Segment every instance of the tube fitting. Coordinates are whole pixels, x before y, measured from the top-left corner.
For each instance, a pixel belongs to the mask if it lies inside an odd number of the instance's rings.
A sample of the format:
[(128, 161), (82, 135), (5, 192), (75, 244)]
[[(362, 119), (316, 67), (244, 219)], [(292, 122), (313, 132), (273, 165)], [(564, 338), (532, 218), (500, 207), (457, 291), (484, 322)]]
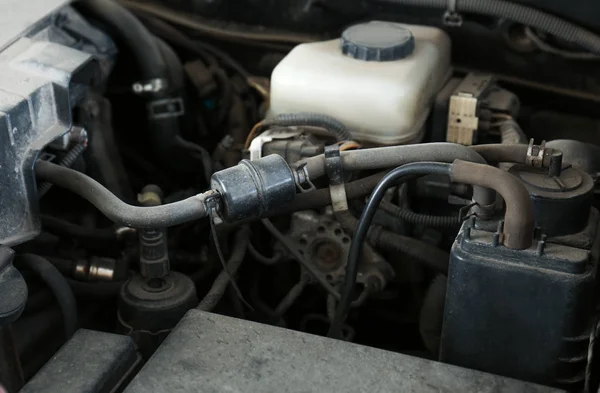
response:
[(526, 249), (530, 247), (533, 241), (534, 229), (534, 215), (532, 203), (525, 185), (516, 177), (496, 167), (458, 160), (454, 160), (450, 175), (452, 182), (471, 184), (493, 189), (503, 197), (506, 207), (503, 231), (503, 243), (507, 248), (516, 249)]

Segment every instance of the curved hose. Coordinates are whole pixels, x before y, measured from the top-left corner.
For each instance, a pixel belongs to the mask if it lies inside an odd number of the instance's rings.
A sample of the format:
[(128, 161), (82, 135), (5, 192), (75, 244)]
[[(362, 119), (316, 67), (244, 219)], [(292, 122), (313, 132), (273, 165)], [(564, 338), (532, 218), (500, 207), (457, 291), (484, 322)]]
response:
[[(69, 150), (65, 156), (59, 161), (58, 165), (70, 168), (81, 155), (85, 150), (87, 146), (87, 140), (86, 143), (79, 143)], [(52, 187), (52, 183), (47, 182), (41, 183), (38, 187), (38, 194), (40, 198), (44, 196)]]
[(446, 252), (432, 245), (411, 237), (405, 236), (384, 230), (379, 227), (373, 227), (373, 231), (370, 232), (368, 236), (370, 241), (373, 246), (397, 252), (409, 256), (440, 273), (444, 274), (448, 273), (450, 255)]
[[(373, 225), (370, 229), (367, 234), (370, 243), (377, 248), (381, 248), (409, 256), (438, 272), (445, 274), (448, 272), (449, 258), (450, 257), (448, 253), (420, 240), (388, 231), (377, 225)], [(347, 212), (337, 212), (335, 216), (345, 230), (354, 234), (358, 228), (358, 221), (351, 213)]]
[(434, 228), (452, 228), (458, 226), (461, 222), (460, 217), (456, 216), (439, 216), (417, 213), (407, 208), (402, 208), (386, 201), (381, 201), (380, 207), (382, 210), (396, 217), (409, 223)]
[(160, 38), (153, 36), (157, 43), (162, 56), (167, 66), (168, 80), (169, 78), (170, 84), (167, 90), (178, 92), (184, 88), (185, 82), (185, 77), (183, 67), (179, 58), (179, 57), (172, 47)]
[(24, 254), (20, 256), (19, 261), (30, 270), (34, 272), (38, 277), (48, 285), (52, 291), (61, 309), (63, 315), (65, 335), (68, 340), (76, 331), (78, 318), (76, 301), (72, 291), (68, 283), (65, 278), (54, 265), (44, 258), (33, 254)]
[(85, 296), (97, 298), (99, 299), (112, 298), (116, 297), (120, 292), (121, 288), (127, 281), (101, 282), (96, 282), (92, 283), (79, 281), (71, 279), (66, 279), (73, 292), (74, 293), (79, 296)]
[(162, 54), (158, 43), (155, 38), (138, 19), (128, 10), (115, 1), (111, 0), (86, 0), (78, 3), (83, 10), (88, 12), (91, 16), (117, 33), (119, 37), (127, 46), (131, 51), (139, 66), (144, 80), (161, 79), (167, 79), (168, 75), (167, 66)]
[(43, 161), (37, 161), (35, 171), (38, 178), (74, 192), (90, 202), (115, 223), (126, 226), (137, 228), (145, 228), (168, 227), (205, 217), (207, 212), (204, 202), (206, 194), (199, 194), (181, 201), (154, 207), (142, 207), (129, 205), (121, 200), (95, 180), (80, 172)]
[(501, 195), (504, 199), (506, 207), (503, 230), (503, 243), (506, 247), (514, 249), (525, 249), (530, 247), (533, 241), (534, 218), (533, 207), (529, 194), (524, 184), (516, 177), (496, 167), (455, 160), (451, 168), (450, 178), (454, 182), (483, 186), (493, 189)]
[(257, 261), (263, 264), (268, 265), (273, 265), (281, 261), (283, 256), (280, 252), (276, 250), (270, 258), (262, 254), (255, 248), (251, 242), (249, 242), (248, 247), (248, 251), (251, 256)]
[[(342, 151), (341, 156), (343, 168), (349, 171), (382, 169), (395, 167), (409, 163), (422, 162), (445, 162), (450, 163), (458, 158), (463, 160), (485, 164), (486, 160), (473, 149), (461, 145), (450, 143), (429, 143), (425, 144), (404, 145), (346, 151)], [(325, 174), (325, 162), (324, 155), (318, 155), (300, 162), (299, 164), (306, 164), (306, 170), (311, 180), (315, 180)], [(493, 190), (475, 186), (473, 198), (478, 204), (478, 208), (493, 206), (497, 197)]]
[(209, 291), (200, 302), (196, 309), (204, 311), (212, 311), (217, 305), (223, 296), (230, 281), (230, 277), (228, 273), (230, 273), (231, 277), (235, 277), (243, 261), (247, 251), (247, 247), (249, 243), (250, 233), (248, 229), (244, 227), (236, 232), (234, 243), (235, 247), (227, 263), (227, 270), (224, 270), (218, 275)]
[(419, 331), (426, 348), (437, 358), (439, 353), (441, 336), (444, 313), (445, 300), (447, 284), (447, 277), (443, 275), (438, 275), (432, 281), (427, 290), (420, 313), (419, 320)]
[(356, 228), (350, 249), (346, 269), (345, 280), (341, 292), (341, 298), (327, 336), (334, 337), (340, 337), (341, 333), (341, 328), (350, 308), (357, 277), (359, 260), (364, 246), (364, 242), (376, 212), (379, 204), (383, 199), (388, 188), (397, 185), (408, 178), (415, 176), (431, 174), (450, 175), (451, 171), (451, 164), (428, 162), (418, 162), (404, 165), (393, 170), (384, 177), (374, 190), (363, 212)]
[(59, 218), (47, 215), (41, 215), (42, 227), (52, 233), (61, 236), (67, 236), (77, 238), (83, 238), (101, 241), (117, 241), (117, 236), (115, 228), (106, 228), (96, 229), (84, 227)]
[(315, 113), (291, 113), (289, 114), (281, 114), (267, 119), (262, 122), (262, 127), (275, 126), (306, 126), (323, 128), (330, 132), (339, 141), (347, 141), (352, 139), (352, 137), (345, 125), (335, 118), (326, 115)]
[[(543, 11), (519, 4), (502, 0), (457, 0), (455, 3), (455, 11), (478, 14), (509, 20), (525, 25), (555, 36), (556, 37), (578, 45), (582, 48), (596, 54), (600, 54), (600, 37), (588, 30)], [(406, 5), (433, 8), (444, 9), (448, 9), (448, 0), (376, 0), (401, 5)]]

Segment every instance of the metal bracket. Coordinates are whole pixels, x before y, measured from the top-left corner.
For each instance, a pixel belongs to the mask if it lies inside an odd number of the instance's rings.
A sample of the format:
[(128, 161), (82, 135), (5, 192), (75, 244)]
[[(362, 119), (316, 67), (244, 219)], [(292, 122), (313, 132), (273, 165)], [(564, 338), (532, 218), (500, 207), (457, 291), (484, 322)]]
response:
[(326, 146), (324, 150), (326, 172), (328, 176), (330, 184), (330, 192), (332, 203), (333, 212), (348, 211), (348, 206), (345, 188), (341, 156), (338, 144), (334, 145)]
[(180, 96), (176, 98), (170, 98), (166, 99), (154, 100), (148, 103), (148, 115), (150, 119), (159, 119), (164, 118), (177, 117), (181, 116), (185, 113), (183, 100)]
[(262, 157), (262, 149), (265, 144), (274, 140), (290, 139), (303, 133), (299, 130), (286, 129), (277, 131), (269, 130), (264, 132), (253, 139), (249, 147), (250, 161), (256, 160)]
[(447, 26), (454, 27), (460, 27), (463, 23), (463, 19), (461, 14), (456, 11), (456, 0), (448, 0), (448, 8), (445, 12), (443, 16), (443, 24)]

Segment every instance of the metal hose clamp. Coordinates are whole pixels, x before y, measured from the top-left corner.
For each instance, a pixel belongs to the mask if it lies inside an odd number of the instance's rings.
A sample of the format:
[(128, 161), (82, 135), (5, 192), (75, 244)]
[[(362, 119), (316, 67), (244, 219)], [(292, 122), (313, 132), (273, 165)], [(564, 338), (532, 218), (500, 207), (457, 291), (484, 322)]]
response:
[(344, 211), (348, 210), (347, 196), (346, 195), (344, 180), (342, 162), (340, 152), (340, 145), (334, 145), (326, 146), (324, 150), (325, 163), (325, 167), (330, 183), (330, 192), (332, 203), (332, 207), (334, 212)]

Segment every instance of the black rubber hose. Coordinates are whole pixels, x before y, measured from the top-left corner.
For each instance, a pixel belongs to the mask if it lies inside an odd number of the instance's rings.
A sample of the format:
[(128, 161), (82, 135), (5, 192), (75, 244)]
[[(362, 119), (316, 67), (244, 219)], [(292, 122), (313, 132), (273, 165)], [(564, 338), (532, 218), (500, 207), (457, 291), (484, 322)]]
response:
[(184, 88), (185, 81), (185, 77), (182, 64), (177, 54), (172, 47), (160, 38), (154, 37), (157, 42), (160, 51), (167, 66), (168, 77), (170, 84), (168, 87), (168, 91), (174, 91), (178, 93)]
[[(367, 234), (369, 242), (376, 248), (381, 248), (398, 253), (406, 255), (422, 263), (432, 269), (443, 274), (447, 274), (449, 262), (449, 254), (442, 250), (418, 239), (402, 235), (385, 230), (382, 226), (373, 225)], [(355, 234), (358, 226), (358, 221), (350, 212), (337, 212), (336, 217), (344, 229), (351, 233)]]
[(42, 227), (49, 232), (59, 236), (63, 236), (103, 241), (117, 241), (117, 236), (114, 228), (108, 228), (94, 229), (75, 224), (59, 218), (47, 215), (41, 215)]
[(387, 231), (379, 227), (374, 227), (374, 230), (369, 233), (369, 239), (372, 245), (377, 248), (381, 248), (400, 253), (409, 256), (440, 273), (447, 274), (448, 270), (449, 262), (450, 257), (448, 253), (432, 245), (417, 239)]
[(330, 132), (339, 141), (347, 141), (352, 139), (352, 137), (345, 125), (335, 118), (326, 115), (315, 113), (292, 113), (288, 114), (281, 114), (263, 121), (263, 127), (274, 126), (307, 126), (323, 128)]
[(435, 228), (453, 228), (458, 226), (461, 222), (459, 216), (439, 216), (417, 213), (407, 208), (402, 208), (391, 203), (390, 202), (382, 201), (380, 207), (382, 210), (400, 219), (412, 224)]
[(87, 14), (108, 27), (118, 35), (132, 53), (137, 62), (144, 80), (159, 79), (168, 79), (167, 65), (161, 51), (158, 43), (155, 38), (138, 19), (127, 9), (115, 1), (111, 0), (85, 0), (78, 3), (79, 7)]
[(282, 253), (276, 250), (272, 256), (268, 257), (262, 254), (253, 246), (251, 242), (248, 245), (248, 251), (251, 256), (260, 263), (267, 265), (272, 265), (276, 264), (281, 261), (283, 256)]
[(127, 281), (103, 282), (98, 282), (92, 283), (79, 281), (71, 279), (66, 279), (73, 292), (78, 296), (83, 296), (101, 299), (116, 297), (120, 292), (121, 288)]
[(243, 227), (236, 233), (233, 244), (234, 248), (227, 263), (227, 272), (225, 269), (218, 275), (209, 291), (200, 302), (196, 309), (204, 311), (212, 311), (217, 305), (222, 298), (230, 282), (230, 273), (232, 278), (235, 278), (236, 274), (245, 258), (250, 237), (250, 232), (247, 228)]
[(19, 261), (30, 270), (34, 272), (38, 277), (48, 285), (56, 299), (63, 315), (64, 323), (65, 335), (68, 340), (75, 332), (77, 328), (77, 321), (78, 317), (77, 308), (77, 304), (73, 292), (65, 278), (54, 265), (44, 258), (33, 254), (24, 254), (19, 257)]
[(419, 320), (419, 328), (420, 334), (426, 348), (437, 358), (439, 354), (441, 335), (444, 313), (445, 300), (447, 285), (447, 277), (443, 275), (438, 275), (432, 281), (427, 290), (420, 313)]
[(393, 170), (382, 179), (374, 190), (360, 218), (352, 241), (346, 266), (345, 280), (341, 292), (341, 298), (327, 336), (338, 338), (341, 337), (341, 328), (346, 318), (351, 305), (355, 285), (357, 278), (359, 260), (364, 246), (364, 242), (375, 214), (380, 203), (383, 199), (388, 188), (397, 185), (409, 177), (432, 174), (445, 175), (450, 175), (452, 166), (450, 164), (429, 162), (418, 162), (404, 165)]
[[(600, 36), (586, 29), (543, 11), (523, 5), (503, 0), (456, 0), (454, 9), (458, 12), (472, 13), (508, 20), (528, 26), (561, 39), (578, 45), (582, 48), (596, 54), (600, 54)], [(403, 5), (442, 9), (448, 9), (448, 0), (375, 0), (379, 2), (384, 2)]]
[(60, 187), (65, 188), (79, 195), (91, 203), (116, 224), (137, 228), (145, 228), (168, 227), (205, 217), (207, 213), (204, 201), (206, 194), (198, 194), (178, 202), (152, 207), (143, 207), (130, 205), (122, 201), (95, 180), (80, 172), (43, 161), (37, 161), (35, 168), (36, 174), (39, 179), (50, 182)]

